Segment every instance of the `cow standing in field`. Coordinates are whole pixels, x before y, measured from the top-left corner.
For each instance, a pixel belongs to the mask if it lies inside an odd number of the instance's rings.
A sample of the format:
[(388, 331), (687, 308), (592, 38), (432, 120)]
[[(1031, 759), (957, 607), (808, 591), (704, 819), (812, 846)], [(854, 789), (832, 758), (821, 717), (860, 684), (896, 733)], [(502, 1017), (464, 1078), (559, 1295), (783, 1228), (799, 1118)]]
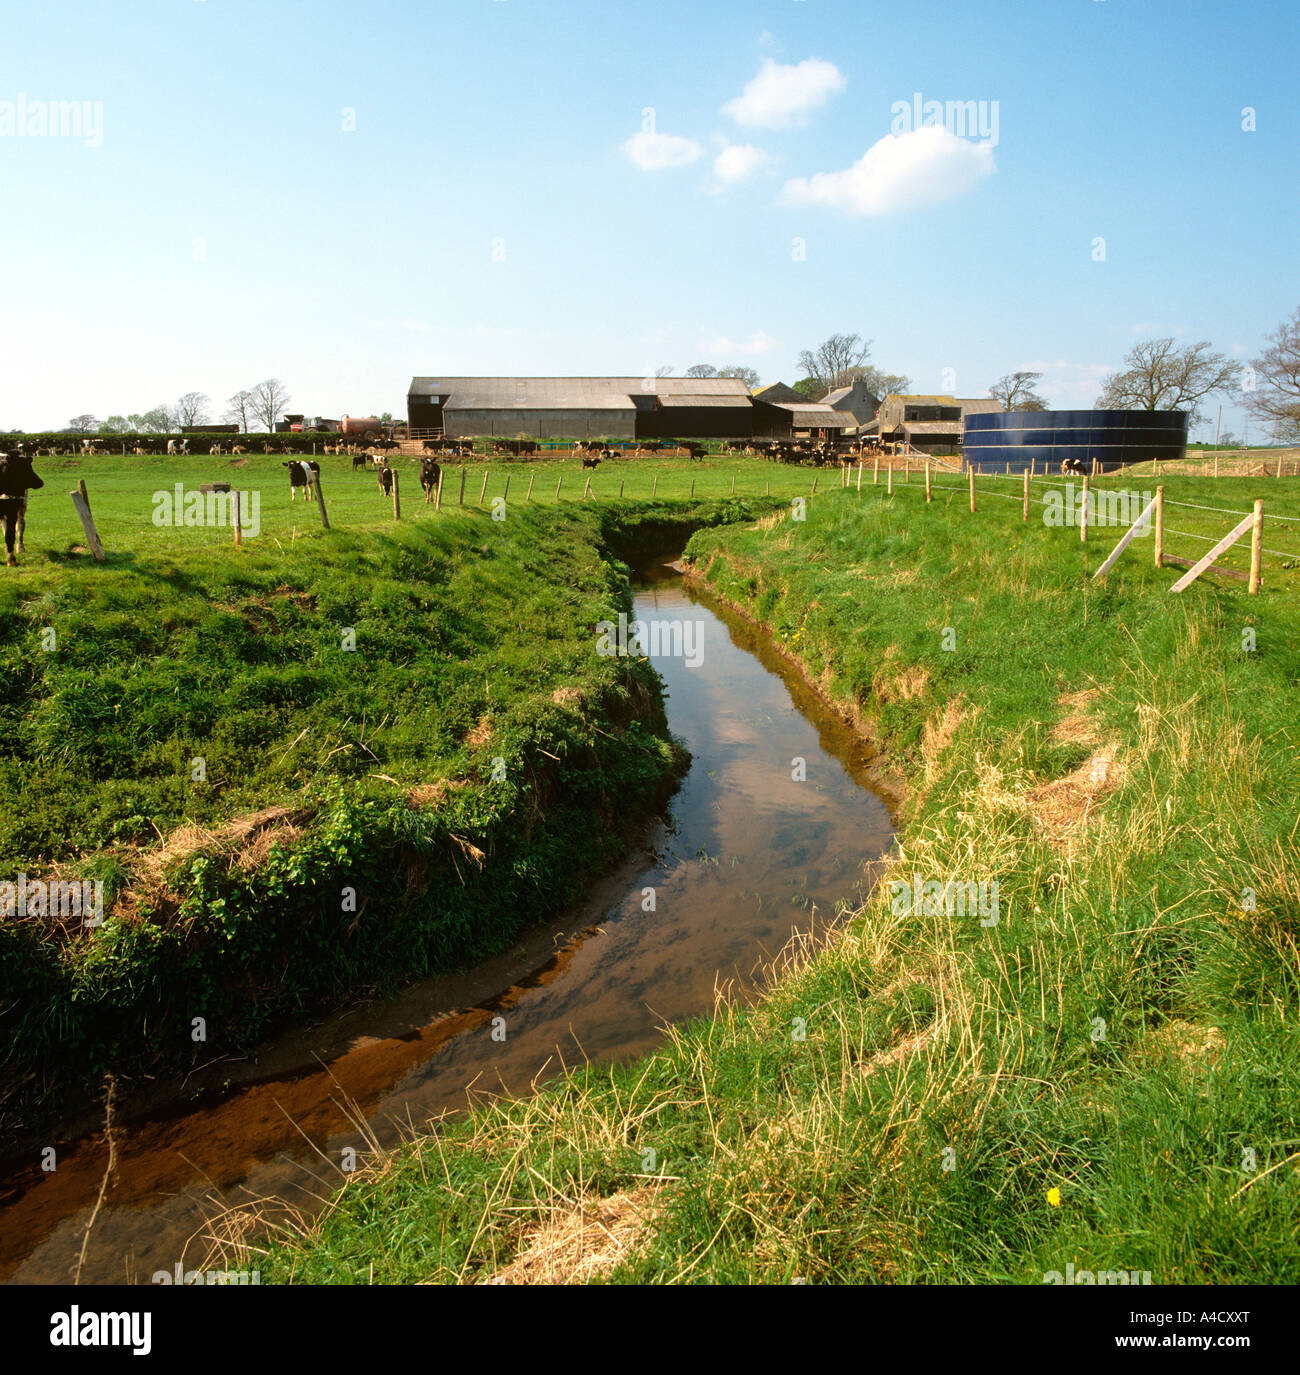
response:
[(1062, 475), (1070, 474), (1087, 475), (1087, 470), (1081, 460), (1073, 458), (1062, 460), (1060, 467), (1060, 471)]
[(424, 457), (421, 461), (420, 480), (425, 496), (426, 503), (431, 500), (439, 482), (440, 474), (440, 465), (430, 457)]
[(602, 461), (602, 457), (597, 455), (587, 455), (582, 458), (581, 465), (583, 469), (589, 468), (593, 469)]
[(393, 474), (391, 469), (385, 461), (378, 469), (377, 476), (378, 485), (382, 495), (391, 496), (393, 483)]
[(31, 459), (19, 444), (12, 453), (0, 454), (0, 515), (3, 519), (6, 556), (6, 566), (16, 566), (15, 541), (20, 552), (24, 550), (25, 520), (28, 491), (43, 488), (44, 482), (34, 472)]
[(291, 486), (291, 500), (295, 500), (298, 489), (303, 488), (305, 498), (310, 499), (314, 496), (314, 485), (320, 470), (319, 463), (313, 460), (295, 460), (282, 464), (288, 469)]

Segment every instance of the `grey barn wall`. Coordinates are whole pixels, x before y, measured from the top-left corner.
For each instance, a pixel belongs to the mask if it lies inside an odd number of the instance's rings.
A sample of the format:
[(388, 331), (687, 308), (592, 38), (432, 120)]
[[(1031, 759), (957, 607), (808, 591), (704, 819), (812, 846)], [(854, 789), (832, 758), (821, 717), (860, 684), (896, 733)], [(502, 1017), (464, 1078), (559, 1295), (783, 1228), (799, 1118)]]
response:
[(445, 433), (448, 437), (461, 438), (496, 435), (506, 437), (635, 439), (635, 412), (631, 410), (602, 409), (596, 410), (511, 410), (501, 409), (479, 410), (448, 410), (444, 412)]

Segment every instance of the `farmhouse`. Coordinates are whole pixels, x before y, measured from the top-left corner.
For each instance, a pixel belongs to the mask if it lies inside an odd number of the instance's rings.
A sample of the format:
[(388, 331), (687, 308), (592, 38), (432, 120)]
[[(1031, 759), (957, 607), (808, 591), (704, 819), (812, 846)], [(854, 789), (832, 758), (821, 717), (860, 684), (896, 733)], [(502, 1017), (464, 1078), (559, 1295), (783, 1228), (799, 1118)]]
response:
[(860, 431), (885, 443), (906, 443), (914, 448), (928, 452), (952, 452), (961, 448), (963, 440), (963, 421), (965, 416), (1000, 411), (1000, 404), (992, 398), (959, 399), (946, 394), (924, 395), (906, 395), (890, 394), (881, 402), (875, 418)]
[(865, 382), (859, 379), (850, 386), (833, 389), (823, 398), (821, 403), (851, 415), (857, 425), (868, 425), (875, 417), (880, 407), (880, 400), (869, 389)]
[(408, 417), (412, 438), (441, 436), (460, 438), (478, 436), (627, 439), (693, 437), (749, 438), (753, 433), (753, 406), (743, 380), (730, 378), (617, 377), (443, 377), (413, 377), (408, 394)]

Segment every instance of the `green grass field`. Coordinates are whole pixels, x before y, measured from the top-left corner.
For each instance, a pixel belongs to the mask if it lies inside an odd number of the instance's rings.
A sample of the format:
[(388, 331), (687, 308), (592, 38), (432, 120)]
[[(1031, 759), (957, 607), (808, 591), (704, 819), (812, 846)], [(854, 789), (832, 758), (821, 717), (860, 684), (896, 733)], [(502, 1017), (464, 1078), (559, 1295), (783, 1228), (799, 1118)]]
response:
[[(895, 876), (1000, 885), (997, 923), (935, 903), (915, 911), (884, 883), (837, 945), (781, 967), (764, 1002), (677, 1029), (662, 1051), (628, 1067), (583, 1067), (523, 1100), (492, 1105), (381, 1158), (342, 1189), (325, 1218), (266, 1255), (243, 1251), (277, 1278), (306, 1282), (480, 1281), (504, 1273), (522, 1276), (558, 1226), (637, 1200), (642, 1220), (594, 1277), (616, 1282), (1041, 1282), (1053, 1270), (1149, 1272), (1153, 1283), (1291, 1282), (1300, 1277), (1300, 1147), (1293, 1106), (1300, 1097), (1297, 680), (1300, 676), (1300, 614), (1290, 557), (1266, 558), (1263, 593), (1203, 582), (1173, 597), (1173, 570), (1153, 568), (1150, 540), (1136, 541), (1104, 584), (1089, 579), (1114, 538), (1080, 544), (1077, 532), (1021, 523), (1019, 504), (983, 493), (972, 517), (960, 481), (955, 492), (831, 492), (800, 521), (785, 513), (696, 534), (687, 552), (700, 577), (766, 624), (816, 681), (875, 736), (911, 784)], [(1183, 478), (1166, 484), (1168, 498), (1244, 511), (1257, 493), (1279, 514), (1298, 514), (1292, 486)], [(1177, 526), (1212, 539), (1232, 516), (1190, 510)], [(1264, 545), (1294, 549), (1294, 531), (1281, 527)]]

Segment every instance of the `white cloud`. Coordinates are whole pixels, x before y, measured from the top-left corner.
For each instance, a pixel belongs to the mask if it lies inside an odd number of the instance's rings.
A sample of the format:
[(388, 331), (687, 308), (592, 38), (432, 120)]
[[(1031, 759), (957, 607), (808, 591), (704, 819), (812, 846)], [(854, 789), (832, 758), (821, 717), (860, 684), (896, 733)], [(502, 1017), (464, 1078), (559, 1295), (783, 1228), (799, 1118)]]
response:
[(701, 337), (700, 346), (705, 357), (715, 358), (724, 365), (735, 362), (737, 358), (767, 353), (780, 347), (780, 342), (761, 330), (751, 333), (743, 342), (738, 342), (727, 336)]
[(740, 183), (768, 163), (767, 151), (749, 144), (737, 144), (724, 147), (715, 157), (713, 167), (714, 174), (721, 183), (728, 184)]
[(722, 112), (742, 126), (777, 129), (796, 123), (809, 111), (823, 106), (830, 96), (846, 88), (847, 79), (833, 63), (818, 58), (810, 58), (793, 65), (781, 64), (765, 57), (758, 73), (745, 87), (742, 94), (725, 104)]
[(689, 138), (668, 135), (651, 130), (643, 130), (627, 140), (623, 146), (624, 152), (633, 163), (644, 171), (658, 171), (687, 165), (697, 160), (703, 150), (700, 144)]
[(856, 162), (844, 170), (788, 180), (783, 190), (783, 199), (791, 203), (827, 206), (860, 216), (879, 215), (953, 199), (971, 190), (981, 179), (996, 170), (992, 146), (963, 140), (941, 126), (936, 125), (881, 138)]

